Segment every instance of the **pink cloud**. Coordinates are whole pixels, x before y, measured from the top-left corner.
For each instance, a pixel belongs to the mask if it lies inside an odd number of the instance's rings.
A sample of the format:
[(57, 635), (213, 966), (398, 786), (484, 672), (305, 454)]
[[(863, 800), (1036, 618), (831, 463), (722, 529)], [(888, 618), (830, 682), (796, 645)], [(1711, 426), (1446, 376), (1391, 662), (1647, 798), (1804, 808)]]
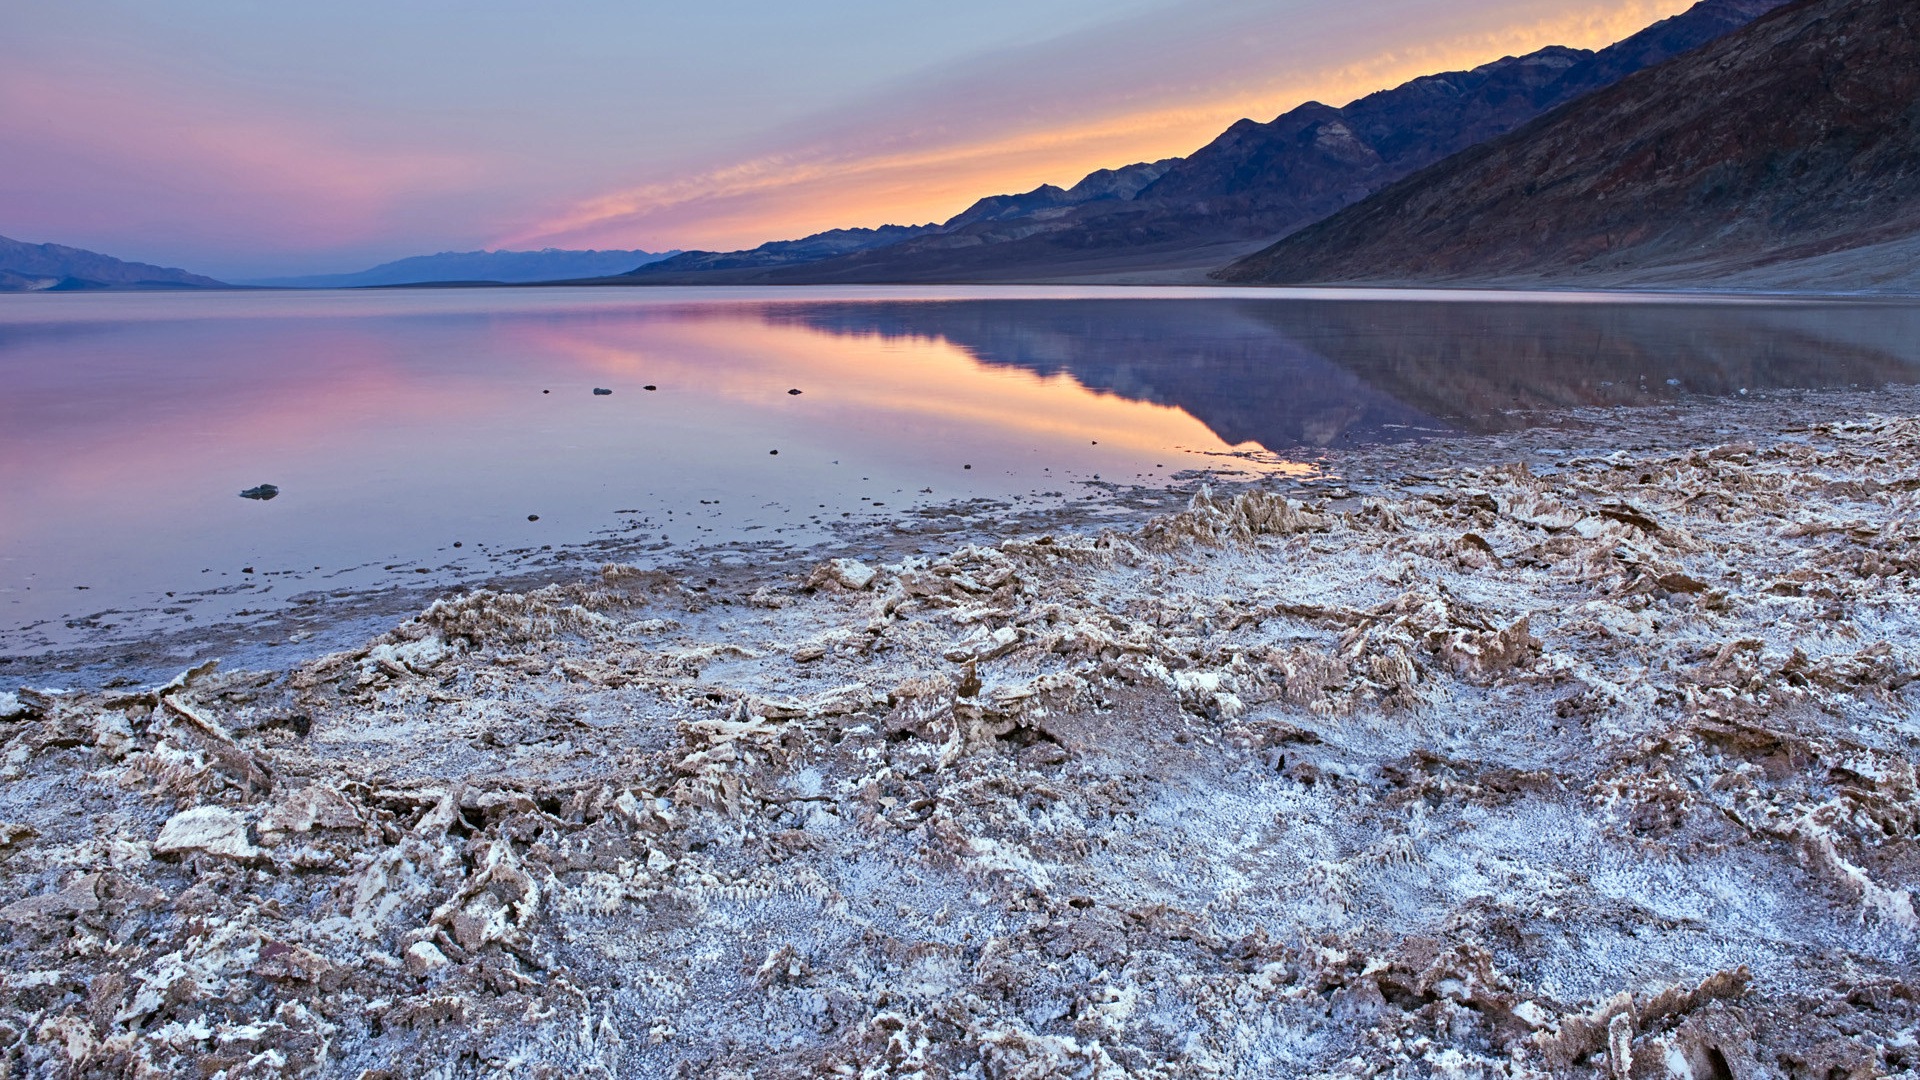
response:
[(887, 91), (799, 126), (761, 152), (695, 167), (581, 199), (500, 237), (508, 245), (622, 246), (642, 242), (683, 247), (738, 247), (840, 226), (944, 220), (981, 195), (1030, 189), (1042, 182), (1069, 184), (1095, 169), (1190, 152), (1244, 115), (1264, 120), (1310, 98), (1337, 104), (1433, 71), (1467, 67), (1552, 44), (1600, 47), (1689, 6), (1686, 0), (1494, 0), (1467, 11), (1437, 0), (1397, 0), (1290, 18), (1275, 8), (1192, 0), (1173, 11), (977, 61)]
[(151, 78), (120, 78), (15, 69), (0, 71), (0, 150), (9, 164), (0, 174), (0, 203), (50, 236), (21, 238), (81, 243), (93, 237), (144, 238), (153, 246), (186, 249), (251, 248), (324, 249), (374, 239), (393, 228), (397, 211), (424, 195), (468, 188), (480, 164), (472, 156), (413, 146), (384, 145), (347, 135), (342, 128)]

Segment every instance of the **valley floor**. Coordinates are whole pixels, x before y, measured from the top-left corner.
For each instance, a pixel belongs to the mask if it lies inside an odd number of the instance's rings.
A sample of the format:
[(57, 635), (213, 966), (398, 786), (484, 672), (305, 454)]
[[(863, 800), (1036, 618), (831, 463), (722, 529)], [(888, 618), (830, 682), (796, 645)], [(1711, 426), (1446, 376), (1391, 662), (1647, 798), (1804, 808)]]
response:
[(1257, 486), (1197, 495), (1189, 509), (1122, 530), (1022, 535), (936, 554), (825, 562), (809, 576), (771, 582), (607, 568), (591, 581), (445, 599), (363, 646), (277, 671), (194, 670), (161, 687), (0, 693), (0, 1076), (1234, 1077), (1323, 1076), (1861, 1077), (1920, 1073), (1920, 787), (1916, 787), (1920, 394), (1897, 392), (1595, 415), (1586, 429), (1521, 434), (1479, 456), (1446, 444), (1352, 455), (1335, 486), (1306, 501)]

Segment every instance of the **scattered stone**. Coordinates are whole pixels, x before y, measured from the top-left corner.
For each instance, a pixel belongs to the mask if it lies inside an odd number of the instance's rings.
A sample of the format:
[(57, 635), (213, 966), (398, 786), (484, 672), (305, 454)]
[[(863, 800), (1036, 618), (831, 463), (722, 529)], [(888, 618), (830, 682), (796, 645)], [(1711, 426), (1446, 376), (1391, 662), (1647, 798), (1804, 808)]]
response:
[(836, 558), (821, 565), (809, 577), (804, 587), (810, 589), (833, 586), (853, 591), (866, 590), (879, 575), (875, 569), (860, 561), (848, 558)]
[(223, 858), (242, 860), (259, 857), (264, 853), (248, 840), (246, 822), (239, 816), (224, 807), (202, 806), (176, 814), (165, 823), (153, 844), (154, 853), (161, 855), (202, 853)]
[(592, 392), (594, 396), (609, 396), (614, 392), (610, 389), (606, 388), (601, 388), (595, 387)]
[(18, 901), (0, 909), (0, 921), (15, 923), (31, 923), (43, 920), (83, 914), (98, 910), (101, 905), (99, 890), (101, 876), (98, 872), (75, 876), (71, 883), (58, 890)]
[(1741, 405), (1744, 444), (1566, 457), (1551, 480), (1433, 453), (1406, 484), (1345, 470), (1356, 499), (1221, 486), (1138, 528), (1071, 529), (824, 563), (803, 576), (607, 567), (577, 583), (449, 596), (367, 643), (277, 672), (192, 671), (166, 683), (0, 695), (0, 860), (0, 1059), (17, 1075), (1071, 1076), (1820, 1077), (1911, 1073), (1920, 1021), (1912, 703), (1920, 672), (1920, 565), (1912, 551), (1920, 420), (1853, 419), (1762, 437)]
[(262, 484), (239, 492), (240, 497), (251, 500), (262, 501), (272, 500), (280, 494), (280, 490), (275, 484)]
[(409, 946), (406, 952), (405, 962), (408, 972), (417, 977), (424, 977), (436, 971), (449, 966), (451, 962), (445, 954), (432, 942), (422, 941)]

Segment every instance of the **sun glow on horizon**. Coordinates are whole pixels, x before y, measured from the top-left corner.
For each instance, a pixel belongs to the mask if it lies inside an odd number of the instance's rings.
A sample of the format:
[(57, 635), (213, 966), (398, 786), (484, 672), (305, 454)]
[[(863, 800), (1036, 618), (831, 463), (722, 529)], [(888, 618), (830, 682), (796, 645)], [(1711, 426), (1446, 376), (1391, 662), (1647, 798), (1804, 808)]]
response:
[(240, 282), (354, 270), (426, 252), (541, 248), (738, 249), (838, 228), (945, 221), (982, 197), (1074, 184), (1091, 171), (1193, 153), (1242, 117), (1265, 121), (1311, 99), (1336, 105), (1413, 79), (1551, 45), (1599, 48), (1686, 8), (1690, 0), (1388, 0), (1329, 6), (1313, 0), (1062, 0), (1047, 6), (988, 0), (924, 10), (839, 0), (803, 10), (765, 0), (679, 9), (588, 0), (553, 13), (501, 12), (497, 19), (448, 22), (356, 0), (341, 8), (260, 7), (242, 17), (210, 5), (161, 10), (127, 0), (23, 8), (0, 39), (1, 234), (91, 249)]
[(1435, 72), (1464, 69), (1555, 44), (1578, 48), (1601, 48), (1688, 7), (1689, 0), (1636, 0), (1628, 4), (1593, 5), (1503, 30), (1452, 36), (1378, 53), (1364, 59), (1237, 87), (1227, 95), (1067, 119), (1044, 127), (1028, 127), (952, 140), (906, 136), (895, 139), (825, 140), (585, 198), (532, 225), (500, 236), (497, 246), (645, 246), (728, 251), (838, 228), (944, 221), (983, 196), (1028, 191), (1046, 182), (1068, 187), (1091, 171), (1192, 153), (1242, 117), (1267, 120), (1310, 100), (1345, 103)]

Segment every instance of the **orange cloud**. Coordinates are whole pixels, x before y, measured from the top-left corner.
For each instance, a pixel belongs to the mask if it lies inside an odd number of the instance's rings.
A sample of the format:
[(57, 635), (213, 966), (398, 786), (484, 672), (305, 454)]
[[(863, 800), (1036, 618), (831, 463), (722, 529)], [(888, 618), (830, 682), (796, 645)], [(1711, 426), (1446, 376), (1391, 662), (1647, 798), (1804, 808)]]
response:
[(1092, 170), (1191, 152), (1243, 115), (1266, 119), (1308, 99), (1341, 102), (1436, 71), (1473, 67), (1503, 55), (1525, 53), (1553, 43), (1590, 48), (1604, 46), (1689, 6), (1687, 0), (1574, 0), (1576, 6), (1501, 27), (1435, 35), (1403, 27), (1412, 40), (1353, 59), (1274, 74), (1255, 70), (1223, 90), (1216, 82), (1198, 96), (1144, 105), (1087, 94), (1086, 110), (1076, 115), (988, 117), (1005, 125), (1000, 132), (970, 134), (973, 117), (942, 125), (940, 116), (927, 117), (916, 129), (889, 140), (853, 121), (832, 137), (584, 199), (500, 240), (501, 246), (568, 245), (736, 248), (843, 226), (944, 220), (981, 195), (1030, 189), (1042, 182), (1070, 184)]

